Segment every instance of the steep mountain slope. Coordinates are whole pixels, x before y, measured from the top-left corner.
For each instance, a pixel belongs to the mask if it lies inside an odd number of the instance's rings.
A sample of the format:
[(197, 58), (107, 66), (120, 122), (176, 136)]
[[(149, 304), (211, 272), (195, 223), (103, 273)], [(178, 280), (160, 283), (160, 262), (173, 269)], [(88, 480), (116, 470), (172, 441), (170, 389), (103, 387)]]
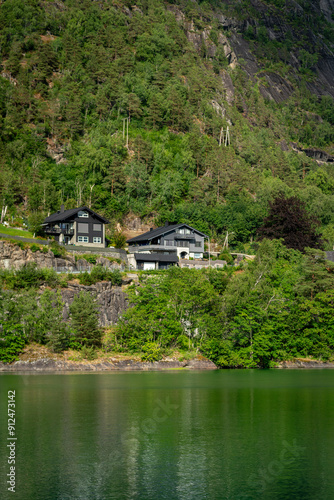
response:
[(253, 238), (267, 210), (268, 202), (279, 192), (300, 197), (321, 221), (324, 237), (329, 248), (334, 244), (334, 100), (334, 58), (333, 1), (234, 0), (207, 3), (185, 2), (168, 3), (157, 0), (144, 0), (134, 5), (125, 1), (70, 1), (4, 0), (0, 12), (1, 76), (0, 80), (1, 168), (0, 180), (1, 200), (12, 217), (38, 213), (42, 216), (63, 202), (68, 207), (84, 202), (119, 223), (130, 213), (159, 222), (167, 218), (172, 222), (188, 222), (220, 239), (227, 230), (234, 233), (234, 246), (240, 248)]

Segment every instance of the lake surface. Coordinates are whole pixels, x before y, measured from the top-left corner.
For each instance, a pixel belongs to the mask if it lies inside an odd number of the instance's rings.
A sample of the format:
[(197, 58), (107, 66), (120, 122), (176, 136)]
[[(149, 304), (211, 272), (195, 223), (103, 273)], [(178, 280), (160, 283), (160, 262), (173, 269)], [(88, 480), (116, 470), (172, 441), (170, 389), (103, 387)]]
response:
[[(127, 500), (131, 499), (152, 500), (255, 500), (259, 499), (278, 500), (334, 500), (334, 370), (226, 370), (209, 372), (186, 372), (182, 371), (125, 373), (0, 375), (1, 398), (0, 415), (1, 450), (0, 455), (0, 498), (20, 500)], [(16, 418), (15, 425), (16, 483), (15, 494), (7, 490), (8, 463), (7, 394), (8, 390), (15, 390)]]

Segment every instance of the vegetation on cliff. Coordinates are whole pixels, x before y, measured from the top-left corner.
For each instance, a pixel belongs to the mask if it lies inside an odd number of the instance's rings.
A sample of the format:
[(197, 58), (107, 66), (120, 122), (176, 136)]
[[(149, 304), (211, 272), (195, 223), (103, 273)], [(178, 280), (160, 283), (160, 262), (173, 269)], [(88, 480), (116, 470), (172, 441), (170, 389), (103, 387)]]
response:
[[(109, 343), (114, 350), (141, 350), (144, 359), (157, 359), (172, 348), (199, 350), (222, 366), (268, 366), (276, 360), (308, 355), (328, 360), (333, 354), (333, 269), (320, 253), (306, 247), (334, 248), (334, 179), (333, 160), (334, 110), (332, 79), (333, 24), (313, 1), (243, 0), (196, 2), (183, 0), (169, 3), (159, 0), (120, 1), (64, 0), (4, 0), (0, 7), (1, 36), (0, 117), (0, 205), (7, 208), (7, 219), (15, 225), (26, 222), (35, 234), (43, 218), (64, 203), (66, 208), (85, 204), (112, 220), (112, 226), (123, 224), (130, 213), (157, 224), (185, 222), (204, 232), (219, 244), (229, 231), (231, 245), (236, 251), (257, 251), (256, 261), (237, 271), (197, 271), (173, 269), (141, 282), (131, 296), (134, 307), (129, 310)], [(59, 320), (61, 301), (57, 292), (36, 293), (36, 285), (63, 286), (54, 273), (26, 268), (17, 273), (1, 272), (2, 289), (0, 357), (5, 360), (13, 359), (26, 341), (50, 342), (56, 351), (74, 345), (91, 349), (100, 342), (98, 330), (89, 338), (72, 319), (67, 325)], [(81, 279), (86, 285), (103, 278), (119, 284), (120, 276), (97, 269), (91, 274), (82, 274)], [(298, 242), (290, 243), (291, 223), (301, 222)], [(257, 242), (262, 237), (282, 237), (289, 250), (281, 242)], [(282, 211), (276, 200), (291, 200), (283, 208), (288, 218), (277, 220)], [(54, 246), (54, 256), (62, 251)]]
[[(58, 209), (62, 201), (69, 207), (86, 204), (119, 223), (129, 212), (160, 221), (187, 222), (220, 240), (228, 230), (233, 235), (235, 248), (240, 248), (254, 238), (268, 210), (268, 202), (280, 193), (303, 200), (308, 211), (320, 219), (328, 248), (333, 244), (334, 173), (330, 163), (320, 166), (300, 150), (321, 147), (330, 155), (333, 151), (334, 104), (323, 68), (333, 45), (333, 27), (312, 2), (288, 3), (253, 0), (203, 3), (183, 2), (169, 4), (160, 0), (141, 0), (134, 5), (126, 1), (67, 1), (7, 0), (1, 3), (1, 11), (0, 144), (1, 159), (0, 202), (8, 207), (8, 218), (22, 216), (35, 228), (46, 213)], [(231, 143), (225, 147), (221, 134), (229, 126)], [(237, 51), (237, 46), (246, 50), (247, 62)]]
[(281, 241), (264, 240), (259, 247), (256, 258), (243, 269), (232, 272), (209, 269), (200, 271), (188, 269), (173, 268), (162, 274), (148, 277), (138, 285), (134, 285), (130, 297), (133, 307), (127, 310), (117, 327), (113, 349), (137, 351), (147, 344), (150, 351), (161, 355), (171, 347), (189, 350), (196, 349), (222, 367), (271, 367), (278, 361), (308, 356), (324, 360), (334, 359), (334, 322), (333, 318), (334, 296), (334, 265), (325, 260), (321, 252), (308, 249), (305, 254), (286, 248)]

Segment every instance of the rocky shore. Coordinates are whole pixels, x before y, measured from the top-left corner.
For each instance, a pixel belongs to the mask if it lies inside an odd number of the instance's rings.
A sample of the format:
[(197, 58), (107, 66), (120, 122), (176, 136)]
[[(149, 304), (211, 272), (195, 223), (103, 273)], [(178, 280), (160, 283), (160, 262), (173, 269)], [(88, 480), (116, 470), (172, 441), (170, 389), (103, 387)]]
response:
[(334, 363), (320, 361), (316, 360), (304, 359), (294, 359), (296, 360), (286, 361), (280, 362), (278, 366), (276, 367), (279, 369), (333, 369), (334, 367)]
[[(124, 359), (84, 361), (74, 361), (58, 359), (44, 358), (30, 361), (24, 360), (20, 360), (10, 364), (0, 363), (0, 372), (64, 372), (96, 372), (119, 371), (158, 371), (184, 369), (187, 370), (215, 370), (219, 368), (211, 361), (205, 358), (197, 358), (190, 360), (181, 361), (175, 360), (164, 360), (152, 362), (143, 362), (136, 359)], [(313, 360), (303, 360), (297, 359), (292, 361), (285, 361), (280, 363), (275, 369), (334, 369), (334, 363), (324, 362)]]
[(202, 370), (213, 370), (217, 369), (216, 365), (208, 359), (202, 358), (194, 359), (186, 361), (166, 360), (151, 362), (143, 362), (131, 359), (117, 360), (113, 360), (79, 361), (73, 361), (44, 358), (31, 361), (20, 360), (10, 364), (0, 363), (0, 372), (92, 372), (121, 371), (159, 371), (175, 369)]

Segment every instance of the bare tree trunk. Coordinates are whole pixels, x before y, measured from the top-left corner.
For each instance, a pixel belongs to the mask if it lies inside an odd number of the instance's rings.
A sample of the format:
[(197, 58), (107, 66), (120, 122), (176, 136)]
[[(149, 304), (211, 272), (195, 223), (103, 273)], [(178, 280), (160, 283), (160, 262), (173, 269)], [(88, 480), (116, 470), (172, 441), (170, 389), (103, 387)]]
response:
[(1, 217), (1, 224), (2, 224), (5, 218), (7, 210), (7, 206), (3, 206), (2, 208)]

